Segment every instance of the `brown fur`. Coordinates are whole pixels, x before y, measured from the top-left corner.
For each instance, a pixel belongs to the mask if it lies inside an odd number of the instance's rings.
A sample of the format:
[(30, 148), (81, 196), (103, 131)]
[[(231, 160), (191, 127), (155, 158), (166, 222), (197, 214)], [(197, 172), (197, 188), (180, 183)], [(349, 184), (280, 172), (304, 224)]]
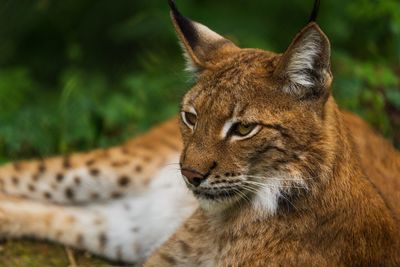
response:
[[(316, 24), (311, 23), (298, 35), (283, 55), (256, 49), (241, 49), (222, 37), (173, 13), (174, 22), (193, 69), (197, 71), (197, 82), (182, 100), (182, 111), (197, 110), (197, 122), (193, 131), (182, 121), (175, 118), (118, 147), (61, 157), (13, 163), (0, 167), (0, 185), (3, 193), (0, 197), (0, 234), (13, 237), (29, 236), (54, 240), (116, 259), (137, 259), (123, 254), (122, 245), (110, 247), (116, 240), (106, 230), (106, 220), (87, 206), (113, 203), (113, 198), (128, 198), (149, 189), (148, 184), (169, 158), (181, 152), (181, 167), (201, 175), (207, 174), (208, 197), (235, 187), (234, 193), (218, 199), (205, 199), (203, 195), (198, 195), (201, 206), (176, 232), (170, 239), (151, 256), (145, 266), (400, 266), (399, 206), (400, 198), (400, 155), (388, 142), (378, 135), (357, 116), (339, 110), (330, 92), (332, 77), (329, 67), (329, 41)], [(287, 71), (293, 57), (310, 37), (319, 49), (313, 71), (294, 73), (312, 75), (313, 86), (295, 85)], [(221, 137), (221, 130), (232, 115), (241, 121), (257, 123), (262, 126), (260, 131), (249, 139), (233, 140), (233, 134)], [(268, 199), (270, 192), (260, 193), (259, 184), (279, 181), (272, 188), (280, 187), (279, 203), (268, 208), (254, 205), (260, 195)], [(127, 243), (132, 254), (139, 255), (141, 243)], [(80, 217), (89, 220), (96, 231), (89, 231), (87, 224), (79, 226)], [(189, 188), (204, 194), (204, 188), (188, 184)], [(133, 224), (131, 234), (142, 231)], [(178, 130), (180, 124), (183, 138), (183, 146)], [(93, 180), (100, 182), (103, 186), (93, 186)], [(122, 205), (127, 214), (131, 206)], [(254, 178), (258, 184), (248, 184)], [(87, 245), (93, 240), (97, 243), (93, 246)], [(181, 206), (192, 206), (190, 202)]]
[[(218, 189), (211, 185), (222, 184), (228, 188), (236, 180), (251, 179), (250, 174), (262, 175), (265, 183), (273, 177), (283, 177), (284, 194), (275, 213), (264, 212), (254, 207), (253, 202), (258, 192), (237, 186), (238, 194), (219, 201), (210, 200), (195, 212), (165, 244), (154, 253), (145, 266), (400, 266), (400, 231), (398, 222), (400, 181), (400, 157), (396, 151), (357, 117), (339, 110), (330, 92), (331, 76), (329, 69), (329, 42), (317, 25), (312, 22), (299, 34), (283, 56), (270, 52), (253, 49), (240, 49), (229, 43), (222, 48), (210, 44), (201, 50), (197, 46), (205, 46), (202, 42), (191, 44), (186, 34), (181, 28), (193, 27), (198, 39), (209, 40), (206, 36), (214, 34), (200, 29), (195, 24), (183, 25), (173, 12), (173, 21), (190, 57), (196, 57), (192, 63), (201, 67), (196, 85), (187, 93), (182, 102), (182, 111), (187, 112), (194, 108), (197, 114), (196, 126), (192, 131), (185, 123), (181, 123), (184, 145), (181, 161), (182, 168), (205, 175), (208, 187), (200, 188), (187, 184), (194, 192), (204, 190), (211, 193)], [(314, 88), (294, 86), (292, 92), (283, 92), (282, 87), (289, 82), (285, 72), (292, 56), (311, 34), (316, 34), (318, 43), (321, 47), (318, 62), (314, 65), (317, 78)], [(255, 122), (263, 126), (262, 130), (248, 140), (230, 141), (228, 137), (221, 139), (220, 132), (224, 125), (235, 113), (243, 122)], [(201, 63), (195, 51), (214, 48), (211, 58), (202, 59), (207, 61)], [(295, 191), (296, 183), (286, 178), (299, 175), (306, 186)], [(205, 200), (199, 195), (200, 204)]]
[(400, 213), (400, 185), (400, 154), (388, 141), (384, 139), (364, 121), (355, 115), (348, 112), (343, 112), (342, 114), (345, 122), (349, 129), (351, 136), (355, 143), (356, 154), (360, 157), (362, 169), (376, 187), (376, 188), (387, 201), (388, 205), (394, 210), (398, 216)]

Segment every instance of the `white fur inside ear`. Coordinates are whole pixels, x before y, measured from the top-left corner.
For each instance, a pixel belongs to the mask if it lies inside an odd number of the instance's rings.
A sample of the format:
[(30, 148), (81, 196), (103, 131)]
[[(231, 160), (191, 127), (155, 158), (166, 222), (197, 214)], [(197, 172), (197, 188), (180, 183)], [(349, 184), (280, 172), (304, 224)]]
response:
[(182, 43), (180, 43), (181, 46), (183, 51), (183, 55), (185, 60), (185, 71), (189, 73), (190, 75), (195, 74), (200, 70), (193, 60)]
[[(200, 38), (203, 45), (208, 43), (211, 44), (219, 41), (220, 40), (224, 40), (224, 38), (204, 25), (197, 22), (192, 21), (192, 25)], [(185, 70), (191, 74), (196, 74), (199, 70), (199, 68), (185, 46), (181, 43), (180, 43), (183, 50), (183, 55), (186, 61), (186, 66)], [(204, 53), (201, 51), (196, 51), (196, 47), (194, 51), (194, 54), (201, 53), (199, 54)]]
[(295, 49), (290, 59), (286, 72), (289, 79), (290, 83), (284, 90), (291, 92), (298, 90), (298, 86), (309, 88), (315, 86), (315, 78), (310, 75), (314, 68), (315, 62), (318, 58), (321, 51), (320, 43), (321, 45), (321, 38), (317, 31), (312, 31), (301, 42)]

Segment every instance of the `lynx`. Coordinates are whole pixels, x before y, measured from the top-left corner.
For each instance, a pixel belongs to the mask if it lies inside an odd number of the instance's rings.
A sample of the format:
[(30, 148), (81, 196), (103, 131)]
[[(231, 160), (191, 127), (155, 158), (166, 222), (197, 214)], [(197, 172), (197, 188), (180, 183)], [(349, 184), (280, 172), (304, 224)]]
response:
[(151, 266), (400, 266), (400, 228), (398, 215), (400, 211), (400, 154), (357, 116), (339, 110), (331, 94), (330, 47), (329, 40), (316, 23), (317, 0), (310, 22), (298, 34), (283, 54), (255, 49), (243, 49), (208, 28), (181, 15), (174, 1), (170, 0), (171, 16), (188, 62), (188, 68), (195, 76), (196, 82), (183, 98), (179, 116), (118, 147), (46, 159), (10, 163), (0, 168), (1, 199), (0, 204), (0, 231), (5, 236), (47, 239), (89, 251), (112, 259)]

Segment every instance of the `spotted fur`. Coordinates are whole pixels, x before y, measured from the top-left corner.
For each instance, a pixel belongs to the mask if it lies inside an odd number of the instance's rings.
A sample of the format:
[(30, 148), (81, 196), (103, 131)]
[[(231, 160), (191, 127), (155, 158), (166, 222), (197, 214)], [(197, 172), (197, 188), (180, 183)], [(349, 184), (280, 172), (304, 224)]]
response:
[[(9, 237), (30, 237), (50, 240), (87, 250), (111, 259), (154, 266), (400, 266), (400, 236), (398, 216), (400, 211), (400, 154), (356, 116), (339, 110), (330, 92), (331, 80), (328, 39), (314, 22), (306, 26), (283, 54), (255, 49), (241, 49), (208, 28), (182, 16), (171, 0), (173, 21), (188, 58), (196, 70), (196, 85), (183, 97), (182, 110), (197, 114), (197, 123), (191, 128), (182, 120), (175, 118), (124, 144), (112, 148), (45, 159), (11, 163), (0, 167), (0, 234)], [(257, 123), (261, 129), (248, 139), (234, 138), (231, 128), (239, 121)], [(201, 183), (196, 187), (178, 173), (181, 168), (203, 175)]]
[(106, 149), (74, 154), (35, 161), (21, 161), (8, 164), (1, 168), (0, 176), (1, 186), (4, 193), (11, 195), (28, 198), (40, 201), (49, 201), (61, 204), (83, 204), (95, 201), (105, 201), (111, 198), (136, 195), (146, 189), (148, 184), (157, 171), (165, 165), (170, 154), (179, 153), (182, 144), (177, 138), (176, 119), (172, 119), (149, 133), (129, 141), (120, 146)]
[(10, 237), (30, 237), (55, 241), (103, 256), (113, 260), (140, 264), (154, 249), (167, 239), (183, 220), (191, 214), (197, 205), (187, 190), (179, 174), (179, 153), (182, 146), (177, 125), (177, 119), (174, 118), (148, 132), (117, 147), (40, 160), (13, 162), (0, 167), (0, 186), (3, 193), (0, 197), (0, 234)]

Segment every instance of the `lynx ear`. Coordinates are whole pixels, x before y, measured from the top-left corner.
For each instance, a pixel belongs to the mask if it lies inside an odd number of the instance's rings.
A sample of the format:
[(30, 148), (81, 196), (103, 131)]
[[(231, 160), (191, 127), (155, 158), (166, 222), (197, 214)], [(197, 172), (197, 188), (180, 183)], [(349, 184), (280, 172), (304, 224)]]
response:
[(330, 44), (328, 39), (316, 23), (311, 22), (297, 35), (281, 58), (275, 71), (273, 74), (283, 82), (283, 89), (285, 92), (295, 94), (301, 97), (326, 95), (329, 89), (332, 79), (330, 68)]
[(200, 71), (203, 69), (210, 67), (217, 62), (219, 57), (233, 49), (237, 49), (237, 47), (230, 41), (221, 36), (200, 23), (193, 21), (181, 15), (176, 5), (174, 0), (168, 0), (171, 10), (170, 14), (176, 31), (182, 45), (187, 62), (187, 69), (190, 71)]

